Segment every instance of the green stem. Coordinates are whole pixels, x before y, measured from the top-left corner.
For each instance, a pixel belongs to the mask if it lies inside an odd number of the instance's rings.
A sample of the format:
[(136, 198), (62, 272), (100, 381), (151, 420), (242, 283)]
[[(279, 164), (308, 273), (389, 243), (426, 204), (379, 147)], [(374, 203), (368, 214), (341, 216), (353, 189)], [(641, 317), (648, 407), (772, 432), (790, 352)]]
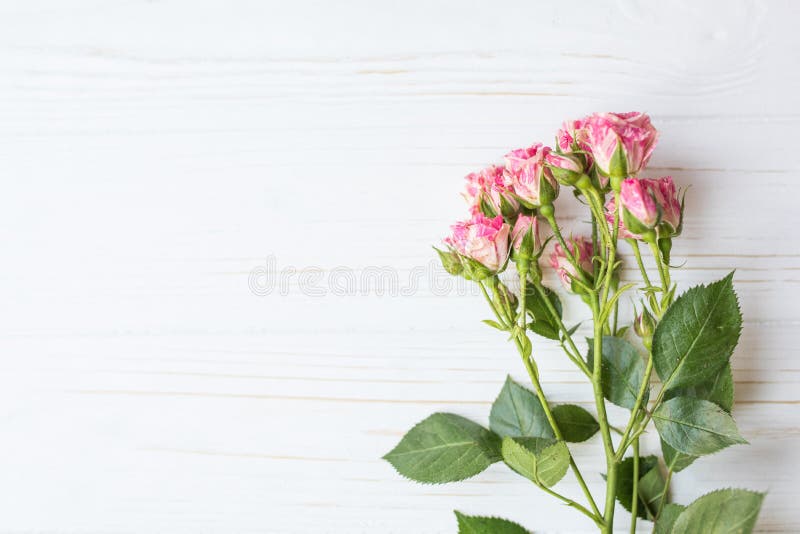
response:
[(499, 323), (503, 326), (507, 328), (509, 326), (504, 318), (500, 315), (486, 289), (481, 281), (477, 282), (482, 292), (482, 293), (489, 304), (497, 319)]
[(615, 193), (615, 197), (614, 224), (612, 230), (611, 240), (608, 246), (608, 250), (606, 262), (605, 281), (603, 285), (603, 290), (600, 302), (602, 308), (607, 305), (609, 292), (612, 285), (612, 279), (615, 268), (617, 241), (618, 237), (619, 219), (619, 194)]
[[(630, 444), (629, 441), (631, 433), (636, 423), (639, 419), (640, 411), (643, 407), (644, 398), (648, 390), (653, 368), (653, 360), (652, 353), (649, 353), (644, 375), (642, 382), (639, 389), (635, 403), (631, 411), (630, 417), (619, 446), (616, 459), (620, 461), (624, 455), (627, 448)], [(639, 438), (634, 437), (633, 441)]]
[(631, 239), (629, 241), (633, 250), (637, 263), (641, 273), (643, 280), (648, 288), (652, 287), (650, 280), (642, 259), (641, 252), (639, 247), (638, 240)]
[(612, 241), (612, 236), (605, 219), (603, 206), (601, 198), (592, 185), (583, 189), (581, 189), (589, 204), (590, 209), (597, 221), (601, 236), (603, 237), (607, 244)]
[(601, 364), (602, 358), (603, 326), (600, 321), (599, 299), (596, 292), (591, 294), (590, 300), (594, 319), (594, 330), (593, 349), (594, 353), (593, 364), (593, 376), (592, 380), (595, 402), (601, 434), (605, 450), (607, 463), (606, 494), (605, 508), (603, 516), (606, 525), (603, 532), (612, 532), (617, 480), (617, 463), (609, 427), (608, 420), (602, 388), (602, 368)]
[(638, 240), (633, 239), (629, 239), (634, 255), (645, 285), (645, 294), (653, 312), (658, 316), (662, 315), (659, 303), (655, 296), (655, 290), (651, 282), (643, 262)]
[(526, 329), (526, 316), (527, 312), (526, 307), (527, 285), (527, 281), (528, 269), (521, 269), (520, 277), (519, 320), (519, 324), (523, 331)]
[(639, 441), (638, 438), (633, 442), (633, 469), (631, 513), (631, 520), (630, 533), (635, 534), (636, 530), (638, 501), (639, 501), (638, 492), (639, 470)]
[(618, 469), (616, 464), (611, 464), (608, 466), (607, 481), (607, 490), (605, 504), (605, 509), (603, 517), (605, 525), (600, 531), (604, 534), (613, 534), (613, 525), (615, 502), (616, 494)]
[(587, 509), (573, 500), (566, 497), (544, 486), (538, 486), (544, 491), (560, 500), (566, 504), (576, 509), (591, 519), (598, 527), (602, 529), (604, 525), (603, 521), (599, 516), (599, 512), (595, 515)]
[(648, 243), (650, 247), (656, 263), (657, 265), (664, 295), (668, 294), (670, 287), (670, 280), (667, 268), (664, 264), (661, 253), (655, 241), (651, 239)]

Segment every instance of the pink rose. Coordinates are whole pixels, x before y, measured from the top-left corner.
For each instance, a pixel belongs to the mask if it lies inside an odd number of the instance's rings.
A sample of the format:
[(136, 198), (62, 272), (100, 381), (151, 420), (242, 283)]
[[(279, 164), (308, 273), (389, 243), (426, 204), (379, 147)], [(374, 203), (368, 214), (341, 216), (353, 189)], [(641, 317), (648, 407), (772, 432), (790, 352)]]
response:
[[(677, 235), (681, 224), (681, 208), (671, 176), (655, 179), (627, 179), (622, 182), (620, 188), (620, 220), (619, 237), (643, 240), (643, 234), (652, 230), (656, 230), (656, 237), (661, 238)], [(606, 219), (613, 228), (615, 202), (613, 198), (606, 203)]]
[(484, 211), (483, 204), (487, 205), (492, 213), (486, 215), (493, 216), (499, 214), (503, 214), (509, 217), (516, 213), (519, 208), (519, 203), (513, 193), (510, 177), (506, 176), (503, 167), (493, 165), (476, 173), (471, 173), (466, 176), (467, 185), (463, 194), (469, 205), (472, 213)]
[(603, 174), (617, 178), (623, 178), (637, 174), (648, 162), (656, 144), (658, 132), (652, 125), (648, 116), (638, 111), (628, 113), (595, 113), (586, 119), (585, 129), (587, 141), (598, 169)]
[(540, 142), (529, 147), (514, 150), (506, 154), (506, 172), (510, 178), (515, 194), (526, 203), (533, 207), (551, 204), (558, 194), (558, 184), (544, 165), (544, 158), (550, 151), (549, 147), (544, 147)]
[[(593, 276), (593, 267), (592, 258), (594, 254), (592, 242), (590, 239), (583, 237), (571, 237), (567, 243), (569, 249), (575, 257), (582, 271), (590, 278)], [(562, 246), (557, 242), (550, 256), (550, 264), (556, 271), (565, 287), (572, 291), (572, 279), (579, 277), (574, 265), (569, 260)]]
[(481, 213), (475, 213), (470, 220), (459, 222), (452, 226), (452, 235), (443, 241), (461, 255), (474, 260), (493, 272), (497, 272), (506, 262), (509, 252), (509, 240), (510, 226), (503, 221), (503, 217), (499, 215), (493, 218), (488, 218)]
[(541, 242), (538, 232), (538, 222), (536, 216), (519, 215), (511, 233), (512, 246), (515, 252), (519, 253), (524, 239), (529, 233), (532, 237), (530, 244), (531, 250), (527, 250), (523, 251), (529, 256), (536, 253), (541, 246)]

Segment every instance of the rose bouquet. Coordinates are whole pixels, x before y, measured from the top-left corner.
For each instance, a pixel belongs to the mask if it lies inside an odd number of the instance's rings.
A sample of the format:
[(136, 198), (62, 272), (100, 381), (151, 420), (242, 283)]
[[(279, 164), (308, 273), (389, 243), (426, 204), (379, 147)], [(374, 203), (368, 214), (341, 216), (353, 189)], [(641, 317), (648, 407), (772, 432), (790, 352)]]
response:
[[(533, 390), (507, 379), (489, 413), (489, 429), (456, 414), (436, 413), (415, 425), (385, 457), (400, 474), (417, 482), (436, 484), (464, 480), (500, 461), (545, 492), (589, 518), (602, 533), (613, 532), (617, 501), (630, 513), (630, 531), (635, 532), (638, 518), (653, 522), (657, 533), (751, 532), (765, 495), (737, 488), (713, 491), (686, 505), (670, 502), (670, 480), (698, 458), (744, 442), (731, 415), (734, 387), (729, 361), (739, 338), (742, 322), (731, 274), (721, 280), (689, 289), (678, 297), (670, 275), (671, 241), (682, 233), (684, 205), (671, 177), (641, 178), (659, 137), (647, 114), (636, 113), (597, 113), (581, 120), (566, 122), (558, 132), (554, 150), (539, 143), (507, 153), (504, 166), (492, 166), (468, 176), (465, 195), (470, 207), (470, 219), (455, 224), (443, 250), (436, 249), (447, 272), (476, 283), (494, 315), (483, 323), (504, 333), (518, 350)], [(556, 343), (593, 388), (594, 413), (574, 404), (552, 404), (542, 386), (534, 353), (540, 343)], [(578, 325), (565, 325), (559, 296), (543, 284), (542, 257), (549, 248), (549, 264), (568, 291), (579, 295), (591, 314), (592, 332), (584, 351), (575, 335)], [(605, 494), (602, 500), (592, 494), (569, 448), (599, 433), (605, 460)], [(592, 231), (586, 236), (564, 236), (558, 224), (553, 201), (567, 187), (589, 211)], [(493, 517), (470, 516), (456, 512), (459, 533), (524, 533), (528, 531), (516, 523)], [(621, 280), (619, 245), (628, 242), (642, 279), (637, 281)], [(640, 450), (640, 437), (652, 423), (660, 437), (661, 458)], [(633, 328), (618, 323), (621, 296), (636, 295)], [(555, 486), (570, 470), (582, 491), (580, 498), (563, 495)], [(607, 401), (630, 412), (619, 421), (609, 419)], [(658, 272), (648, 273), (642, 254), (651, 254)], [(520, 287), (507, 281), (513, 264)], [(543, 240), (545, 229), (553, 235)]]

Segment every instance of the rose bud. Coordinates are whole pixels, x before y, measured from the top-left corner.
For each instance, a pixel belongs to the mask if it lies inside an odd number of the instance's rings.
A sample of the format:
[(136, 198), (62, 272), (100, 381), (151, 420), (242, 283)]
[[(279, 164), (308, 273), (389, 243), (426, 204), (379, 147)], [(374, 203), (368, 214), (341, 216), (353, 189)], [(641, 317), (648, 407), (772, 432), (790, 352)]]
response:
[(596, 166), (600, 173), (612, 178), (612, 188), (618, 190), (620, 180), (636, 174), (645, 167), (655, 147), (659, 132), (652, 126), (649, 116), (643, 113), (631, 112), (629, 113), (596, 113), (587, 118), (585, 127), (587, 142), (590, 147)]
[(545, 155), (545, 165), (555, 179), (562, 185), (571, 186), (575, 184), (584, 174), (584, 166), (583, 162), (578, 155), (566, 154), (560, 154), (551, 152)]
[(650, 350), (652, 344), (652, 340), (656, 325), (656, 320), (643, 304), (643, 311), (635, 318), (633, 326), (635, 332), (642, 340), (645, 347)]
[[(620, 221), (619, 236), (623, 238), (646, 240), (669, 238), (679, 234), (681, 228), (682, 210), (671, 176), (657, 179), (629, 179), (622, 181), (619, 194), (620, 200)], [(614, 211), (615, 207), (614, 199), (610, 199), (606, 205), (606, 218), (613, 230)]]
[(462, 257), (465, 277), (475, 280), (480, 280), (503, 269), (508, 258), (509, 250), (509, 240), (510, 226), (503, 221), (503, 217), (499, 215), (493, 218), (488, 218), (481, 213), (475, 213), (470, 220), (456, 223), (452, 228), (452, 234), (443, 241)]
[(535, 280), (541, 280), (541, 270), (538, 264), (538, 259), (542, 252), (542, 245), (538, 230), (538, 221), (535, 215), (531, 216), (521, 214), (518, 218), (511, 232), (512, 246), (512, 257), (516, 263), (517, 269), (520, 274), (527, 275), (533, 275)]
[(654, 182), (653, 191), (661, 210), (661, 221), (658, 232), (659, 238), (673, 237), (680, 235), (682, 228), (682, 219), (683, 213), (682, 202), (678, 199), (678, 195), (672, 177), (668, 176), (649, 181)]
[[(556, 271), (565, 287), (571, 291), (576, 293), (580, 292), (574, 284), (573, 279), (580, 278), (574, 266), (570, 261), (562, 246), (557, 242), (550, 256), (550, 264)], [(592, 241), (584, 237), (571, 237), (567, 244), (571, 253), (572, 253), (584, 274), (591, 279), (593, 276), (593, 267), (592, 258), (594, 254)]]
[(620, 212), (621, 219), (628, 230), (633, 233), (642, 234), (655, 228), (660, 220), (660, 207), (657, 202), (655, 190), (656, 184), (654, 180), (642, 179), (627, 179), (622, 181), (619, 194)]
[(549, 147), (545, 147), (540, 143), (536, 143), (530, 147), (514, 150), (506, 154), (506, 173), (510, 178), (515, 193), (527, 207), (531, 208), (546, 205), (551, 205), (558, 195), (558, 184), (544, 164), (544, 158), (550, 151)]
[(433, 247), (438, 254), (445, 271), (452, 275), (460, 275), (463, 271), (463, 266), (460, 258), (458, 254), (452, 250), (444, 251), (440, 250), (435, 247)]
[(466, 176), (467, 184), (463, 195), (469, 204), (473, 213), (479, 211), (488, 217), (492, 217), (501, 214), (508, 218), (514, 217), (519, 208), (519, 203), (515, 197), (511, 184), (510, 177), (506, 176), (503, 167), (493, 165), (476, 173), (471, 173)]
[(587, 137), (585, 128), (586, 122), (585, 118), (580, 120), (566, 121), (562, 124), (562, 127), (558, 130), (556, 138), (559, 152), (564, 153), (570, 153), (579, 151), (590, 152), (590, 148), (586, 141)]
[(512, 246), (513, 251), (519, 255), (523, 255), (529, 258), (536, 256), (541, 247), (541, 242), (538, 233), (538, 222), (536, 216), (530, 216), (522, 214), (518, 218), (511, 232)]

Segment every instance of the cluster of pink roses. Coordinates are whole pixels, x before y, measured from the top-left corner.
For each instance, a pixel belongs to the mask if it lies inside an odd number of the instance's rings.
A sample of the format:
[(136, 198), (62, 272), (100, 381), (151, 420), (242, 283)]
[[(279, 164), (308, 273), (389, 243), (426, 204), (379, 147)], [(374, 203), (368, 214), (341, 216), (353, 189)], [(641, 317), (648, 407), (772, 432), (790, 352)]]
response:
[[(464, 196), (470, 207), (471, 218), (453, 225), (451, 235), (444, 240), (450, 252), (440, 252), (448, 272), (479, 280), (504, 270), (510, 258), (518, 262), (536, 262), (542, 253), (537, 216), (544, 216), (552, 226), (553, 202), (558, 196), (560, 186), (574, 187), (587, 198), (598, 202), (598, 210), (605, 208), (605, 216), (612, 231), (616, 220), (619, 225), (617, 232), (620, 238), (644, 240), (667, 240), (681, 232), (682, 206), (671, 178), (642, 179), (634, 177), (648, 164), (659, 134), (645, 113), (626, 113), (596, 113), (580, 120), (565, 122), (557, 133), (555, 149), (536, 143), (527, 148), (513, 150), (506, 154), (504, 166), (493, 165), (466, 177), (467, 184)], [(565, 242), (569, 252), (557, 243), (550, 257), (550, 263), (568, 288), (573, 280), (580, 277), (575, 264), (583, 271), (584, 279), (592, 278), (594, 249), (593, 240), (585, 237), (574, 237)]]

